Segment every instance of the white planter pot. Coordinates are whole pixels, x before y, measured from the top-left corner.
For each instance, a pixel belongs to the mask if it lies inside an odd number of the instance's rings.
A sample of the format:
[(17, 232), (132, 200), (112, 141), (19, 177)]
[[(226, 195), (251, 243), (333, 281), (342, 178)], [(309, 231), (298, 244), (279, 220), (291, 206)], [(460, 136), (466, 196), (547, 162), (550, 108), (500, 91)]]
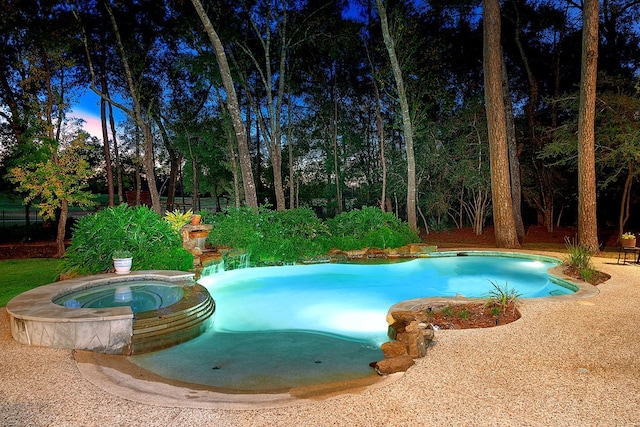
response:
[(129, 274), (131, 270), (132, 262), (132, 258), (113, 258), (113, 264), (115, 269), (115, 273), (118, 274)]

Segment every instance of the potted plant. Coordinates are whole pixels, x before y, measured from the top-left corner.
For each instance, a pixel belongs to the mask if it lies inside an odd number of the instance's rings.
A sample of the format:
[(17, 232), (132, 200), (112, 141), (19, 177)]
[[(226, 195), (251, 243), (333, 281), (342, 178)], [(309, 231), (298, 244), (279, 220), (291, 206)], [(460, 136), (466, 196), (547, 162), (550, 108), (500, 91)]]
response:
[(115, 274), (129, 274), (131, 269), (132, 263), (132, 255), (130, 251), (124, 250), (115, 250), (112, 255), (113, 263), (115, 270)]
[(636, 245), (636, 236), (632, 233), (626, 232), (621, 235), (621, 236), (620, 240), (623, 247), (635, 247)]

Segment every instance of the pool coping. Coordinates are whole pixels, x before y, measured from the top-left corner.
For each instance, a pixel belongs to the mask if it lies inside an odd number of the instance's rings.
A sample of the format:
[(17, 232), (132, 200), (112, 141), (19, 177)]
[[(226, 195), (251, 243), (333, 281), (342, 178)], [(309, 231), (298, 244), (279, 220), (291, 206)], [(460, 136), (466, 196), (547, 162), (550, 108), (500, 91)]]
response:
[(16, 341), (27, 345), (57, 348), (82, 349), (111, 354), (125, 354), (130, 351), (134, 320), (134, 315), (130, 307), (90, 308), (69, 308), (53, 303), (54, 299), (72, 292), (110, 284), (144, 280), (158, 280), (168, 282), (178, 282), (193, 281), (194, 273), (166, 270), (142, 270), (123, 275), (112, 273), (87, 276), (56, 282), (29, 290), (11, 299), (6, 306), (6, 310), (9, 315), (12, 335)]

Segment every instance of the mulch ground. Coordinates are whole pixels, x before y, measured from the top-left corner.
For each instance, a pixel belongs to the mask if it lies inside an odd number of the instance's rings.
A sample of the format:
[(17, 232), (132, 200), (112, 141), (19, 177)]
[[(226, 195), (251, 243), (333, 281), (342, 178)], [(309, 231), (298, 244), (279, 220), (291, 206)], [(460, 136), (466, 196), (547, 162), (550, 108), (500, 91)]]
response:
[[(425, 242), (436, 244), (440, 247), (444, 248), (449, 247), (496, 247), (496, 242), (493, 227), (485, 227), (481, 235), (476, 235), (472, 228), (455, 228), (442, 232), (431, 232), (428, 234), (422, 233), (421, 237)], [(549, 245), (553, 248), (564, 248), (567, 238), (574, 242), (578, 232), (577, 227), (557, 227), (551, 232), (547, 231), (546, 227), (540, 226), (529, 226), (525, 228), (525, 235), (522, 242), (523, 247), (534, 246), (540, 248), (545, 245)], [(599, 241), (602, 245), (601, 249), (610, 249), (617, 245), (617, 235), (615, 230), (602, 230), (599, 235)]]
[(484, 302), (478, 303), (461, 303), (453, 304), (434, 310), (428, 307), (422, 307), (418, 310), (423, 311), (429, 315), (429, 322), (437, 329), (456, 329), (485, 328), (498, 326), (507, 324), (519, 319), (521, 316), (517, 309), (517, 305), (514, 301), (504, 308), (490, 305)]
[(13, 259), (38, 258), (51, 258), (55, 257), (56, 251), (56, 246), (55, 242), (47, 241), (42, 241), (40, 242), (18, 243), (8, 243), (0, 245), (0, 260)]

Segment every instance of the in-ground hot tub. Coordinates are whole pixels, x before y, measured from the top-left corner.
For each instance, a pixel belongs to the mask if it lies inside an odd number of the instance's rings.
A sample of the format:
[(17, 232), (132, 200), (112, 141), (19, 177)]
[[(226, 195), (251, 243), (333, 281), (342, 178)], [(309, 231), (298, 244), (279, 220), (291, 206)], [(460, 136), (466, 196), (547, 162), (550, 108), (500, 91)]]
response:
[(168, 307), (180, 301), (184, 296), (183, 286), (176, 284), (155, 280), (135, 280), (124, 282), (118, 281), (112, 284), (89, 288), (63, 295), (53, 300), (54, 303), (68, 308), (103, 308), (129, 306), (134, 314)]
[(215, 305), (207, 290), (193, 281), (193, 273), (175, 271), (137, 271), (125, 276), (106, 274), (85, 277), (57, 282), (30, 290), (12, 299), (6, 306), (10, 319), (13, 338), (18, 342), (29, 345), (87, 350), (110, 354), (137, 354), (169, 347), (199, 335), (209, 327)]

